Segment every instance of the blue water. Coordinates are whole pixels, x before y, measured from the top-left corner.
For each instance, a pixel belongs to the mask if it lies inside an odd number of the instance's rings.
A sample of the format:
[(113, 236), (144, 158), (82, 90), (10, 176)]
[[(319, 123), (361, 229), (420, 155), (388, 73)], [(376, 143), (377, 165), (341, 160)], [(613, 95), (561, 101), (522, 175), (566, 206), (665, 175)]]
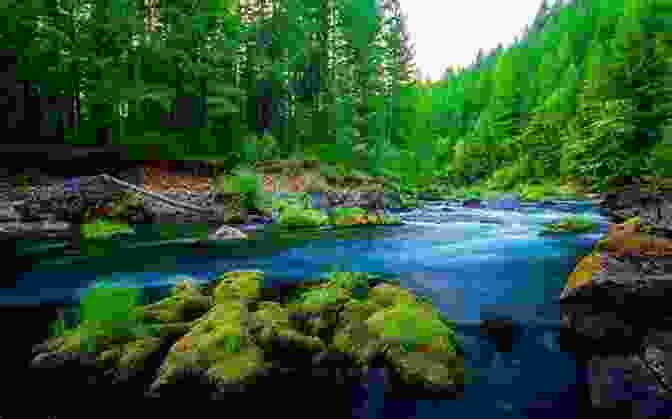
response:
[[(236, 269), (256, 269), (264, 271), (269, 282), (321, 277), (329, 269), (374, 272), (398, 277), (403, 285), (431, 298), (445, 316), (458, 323), (458, 333), (465, 352), (467, 368), (475, 375), (460, 400), (424, 401), (399, 401), (384, 399), (380, 390), (381, 377), (372, 376), (368, 391), (358, 388), (353, 416), (371, 418), (443, 418), (447, 417), (504, 418), (579, 417), (577, 390), (585, 378), (572, 354), (561, 351), (558, 341), (560, 312), (557, 299), (578, 257), (587, 253), (601, 233), (555, 237), (539, 237), (542, 226), (570, 213), (587, 213), (601, 224), (600, 232), (606, 231), (606, 219), (592, 211), (587, 203), (566, 202), (545, 208), (527, 205), (515, 211), (462, 208), (456, 204), (442, 202), (429, 205), (423, 209), (399, 214), (407, 225), (280, 234), (259, 232), (246, 242), (228, 243), (213, 249), (193, 249), (178, 241), (159, 247), (133, 247), (95, 258), (62, 257), (46, 259), (18, 277), (15, 288), (4, 290), (0, 304), (40, 304), (53, 301), (72, 302), (95, 283), (116, 286), (148, 288), (167, 288), (185, 274), (204, 282), (213, 278), (215, 273)], [(486, 315), (504, 315), (523, 325), (524, 333), (509, 352), (497, 352), (493, 345), (479, 337), (477, 322)]]

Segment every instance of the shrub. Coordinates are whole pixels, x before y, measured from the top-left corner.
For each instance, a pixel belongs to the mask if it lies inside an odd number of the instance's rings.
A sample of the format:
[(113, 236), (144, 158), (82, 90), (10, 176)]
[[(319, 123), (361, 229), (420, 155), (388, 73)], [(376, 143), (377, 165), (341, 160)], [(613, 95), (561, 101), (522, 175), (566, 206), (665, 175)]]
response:
[(254, 208), (260, 208), (264, 207), (268, 198), (263, 189), (263, 185), (261, 180), (254, 170), (248, 167), (241, 167), (235, 171), (233, 175), (229, 176), (225, 175), (220, 175), (216, 182), (216, 186), (219, 192), (226, 194), (240, 194), (241, 198), (241, 206), (249, 209)]
[(267, 133), (266, 133), (260, 137), (256, 137), (257, 148), (257, 156), (259, 160), (267, 160), (271, 159), (276, 155), (278, 150), (278, 146), (277, 142), (273, 136)]

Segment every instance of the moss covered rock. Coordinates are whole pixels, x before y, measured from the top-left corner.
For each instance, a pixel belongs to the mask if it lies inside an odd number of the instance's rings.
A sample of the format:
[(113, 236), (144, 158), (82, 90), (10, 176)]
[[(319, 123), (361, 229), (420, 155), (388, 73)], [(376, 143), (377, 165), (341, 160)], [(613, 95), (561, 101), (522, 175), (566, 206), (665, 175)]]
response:
[(172, 323), (189, 322), (201, 316), (209, 310), (213, 304), (213, 299), (203, 294), (193, 281), (185, 280), (177, 283), (171, 292), (171, 295), (156, 303), (139, 308), (143, 320), (150, 322)]
[(185, 335), (172, 346), (161, 367), (157, 378), (150, 388), (150, 392), (160, 394), (163, 387), (176, 383), (184, 370), (197, 366), (204, 372), (208, 382), (217, 385), (220, 391), (227, 392), (227, 387), (243, 386), (251, 381), (263, 368), (263, 358), (261, 350), (250, 342), (245, 326), (246, 306), (242, 301), (229, 300), (216, 305), (207, 314), (197, 321), (191, 331)]
[(407, 397), (438, 398), (442, 399), (460, 392), (463, 387), (465, 374), (463, 358), (455, 353), (451, 352), (407, 352), (394, 348), (386, 352), (386, 356), (393, 366), (393, 371), (391, 383), (391, 388), (385, 389), (389, 392), (402, 394)]
[(397, 285), (386, 283), (382, 283), (372, 288), (369, 292), (369, 299), (374, 303), (384, 307), (389, 307), (401, 302), (410, 303), (415, 302), (416, 300), (415, 296), (409, 291)]
[(252, 300), (260, 298), (260, 291), (263, 280), (263, 273), (258, 271), (236, 271), (234, 272), (228, 272), (216, 278), (218, 283), (214, 290), (214, 296), (216, 304), (242, 298), (246, 298)]
[[(120, 383), (137, 375), (144, 369), (157, 370), (148, 394), (165, 397), (192, 391), (207, 398), (220, 398), (231, 392), (246, 391), (268, 374), (303, 371), (308, 380), (314, 368), (323, 368), (335, 377), (346, 370), (355, 372), (353, 378), (361, 377), (371, 366), (385, 366), (396, 374), (400, 386), (409, 385), (432, 391), (454, 391), (461, 373), (456, 341), (451, 328), (431, 305), (395, 284), (381, 283), (371, 288), (366, 274), (347, 272), (337, 273), (326, 283), (301, 286), (293, 302), (260, 301), (263, 273), (255, 271), (223, 273), (210, 291), (202, 291), (191, 281), (178, 282), (169, 297), (142, 309), (153, 322), (145, 326), (150, 333), (145, 336), (110, 337), (95, 346), (94, 363), (96, 368)], [(42, 351), (76, 357), (87, 355), (87, 334), (75, 328), (42, 344)], [(353, 290), (365, 286), (369, 292), (353, 299)], [(188, 304), (193, 304), (199, 309), (184, 311)], [(432, 356), (424, 360), (414, 353)]]
[(598, 226), (591, 218), (587, 217), (573, 216), (575, 217), (567, 217), (562, 219), (555, 223), (545, 225), (544, 228), (543, 233), (547, 234), (558, 233), (586, 233), (595, 230)]
[(367, 327), (383, 339), (403, 343), (408, 350), (416, 350), (421, 345), (426, 352), (456, 352), (457, 348), (455, 344), (456, 340), (453, 330), (446, 325), (441, 319), (438, 312), (429, 307), (414, 303), (400, 303), (375, 313), (366, 320)]

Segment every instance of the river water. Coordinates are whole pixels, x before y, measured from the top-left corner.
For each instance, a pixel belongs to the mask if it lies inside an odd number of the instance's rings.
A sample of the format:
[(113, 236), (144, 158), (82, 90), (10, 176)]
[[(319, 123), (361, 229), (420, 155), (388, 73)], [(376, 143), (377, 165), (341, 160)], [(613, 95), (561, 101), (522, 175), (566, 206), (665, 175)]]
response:
[[(138, 227), (135, 236), (119, 241), (96, 257), (63, 256), (60, 243), (20, 243), (16, 255), (41, 251), (41, 256), (32, 256), (30, 268), (17, 274), (15, 282), (1, 290), (0, 306), (4, 312), (20, 317), (25, 325), (44, 329), (24, 339), (23, 344), (36, 343), (46, 336), (46, 324), (56, 316), (55, 308), (73, 304), (93, 284), (143, 288), (149, 296), (164, 292), (184, 273), (204, 282), (211, 280), (216, 273), (236, 269), (260, 269), (272, 283), (322, 277), (329, 269), (369, 272), (398, 277), (402, 285), (430, 298), (446, 317), (456, 322), (471, 379), (461, 399), (440, 401), (388, 400), (380, 390), (381, 377), (371, 376), (368, 389), (356, 389), (352, 417), (381, 418), (437, 418), (442, 417), (525, 418), (580, 417), (586, 414), (585, 370), (572, 353), (561, 348), (559, 327), (560, 313), (557, 299), (578, 257), (587, 254), (601, 233), (552, 237), (539, 236), (543, 225), (572, 213), (588, 213), (601, 224), (601, 232), (606, 231), (606, 219), (592, 210), (589, 204), (581, 202), (559, 202), (552, 205), (525, 205), (516, 210), (471, 209), (452, 202), (434, 202), (419, 210), (399, 213), (405, 225), (283, 233), (263, 231), (252, 233), (249, 241), (223, 243), (214, 248), (200, 249), (189, 246), (189, 226), (176, 226), (172, 240), (161, 239), (155, 226)], [(479, 336), (478, 320), (492, 316), (506, 316), (521, 325), (523, 333), (508, 352), (497, 352), (493, 344)]]

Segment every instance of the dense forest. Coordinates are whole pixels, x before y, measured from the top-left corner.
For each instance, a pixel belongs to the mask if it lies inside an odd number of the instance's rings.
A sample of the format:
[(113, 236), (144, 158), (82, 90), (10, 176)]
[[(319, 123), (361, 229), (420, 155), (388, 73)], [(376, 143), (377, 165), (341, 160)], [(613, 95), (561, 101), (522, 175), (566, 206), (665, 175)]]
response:
[(165, 158), (224, 155), (232, 165), (273, 158), (316, 158), (336, 164), (346, 172), (355, 168), (395, 179), (411, 191), (441, 182), (455, 188), (487, 188), (495, 191), (535, 187), (542, 192), (570, 182), (596, 191), (632, 177), (672, 177), (672, 32), (672, 0), (557, 0), (551, 6), (544, 0), (530, 23), (512, 45), (479, 51), (472, 65), (457, 70), (449, 68), (438, 82), (416, 80), (413, 47), (400, 0), (179, 0), (161, 3), (157, 0), (1, 0), (0, 44), (9, 72), (1, 83), (8, 99), (0, 105), (7, 115), (7, 133), (28, 142), (66, 142), (76, 144), (124, 144), (141, 153), (156, 152)]

